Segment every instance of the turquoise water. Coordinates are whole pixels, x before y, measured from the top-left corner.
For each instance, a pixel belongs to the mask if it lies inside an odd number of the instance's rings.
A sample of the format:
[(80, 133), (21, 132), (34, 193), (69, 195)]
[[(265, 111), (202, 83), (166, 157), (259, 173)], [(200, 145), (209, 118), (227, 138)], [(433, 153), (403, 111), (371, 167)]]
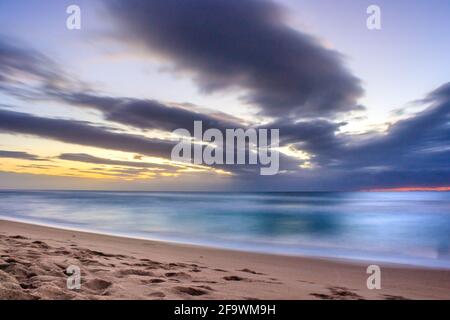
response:
[(127, 236), (261, 252), (381, 261), (450, 268), (450, 192), (413, 192), (395, 193), (391, 192), (317, 193), (169, 193), (66, 191), (1, 191), (0, 196), (0, 218)]

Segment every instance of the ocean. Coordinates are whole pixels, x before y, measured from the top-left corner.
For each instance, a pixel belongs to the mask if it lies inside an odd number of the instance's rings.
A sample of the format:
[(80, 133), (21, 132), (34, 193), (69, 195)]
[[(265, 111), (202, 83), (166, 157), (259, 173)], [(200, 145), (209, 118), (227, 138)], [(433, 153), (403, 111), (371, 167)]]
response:
[(257, 252), (397, 263), (450, 269), (450, 192), (346, 192), (238, 193), (141, 192), (57, 191), (0, 191), (0, 219), (20, 221), (71, 229), (124, 236)]

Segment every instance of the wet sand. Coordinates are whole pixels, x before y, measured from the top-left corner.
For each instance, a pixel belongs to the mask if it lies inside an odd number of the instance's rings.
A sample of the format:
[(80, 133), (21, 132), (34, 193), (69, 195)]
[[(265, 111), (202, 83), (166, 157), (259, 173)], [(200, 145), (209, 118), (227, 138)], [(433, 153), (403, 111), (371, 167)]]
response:
[[(0, 220), (0, 299), (450, 299), (450, 270), (431, 269), (378, 263), (381, 268), (381, 290), (369, 290), (366, 285), (367, 277), (366, 268), (370, 263), (251, 253), (120, 237), (73, 231)], [(73, 264), (81, 269), (81, 289), (67, 289), (67, 268)]]

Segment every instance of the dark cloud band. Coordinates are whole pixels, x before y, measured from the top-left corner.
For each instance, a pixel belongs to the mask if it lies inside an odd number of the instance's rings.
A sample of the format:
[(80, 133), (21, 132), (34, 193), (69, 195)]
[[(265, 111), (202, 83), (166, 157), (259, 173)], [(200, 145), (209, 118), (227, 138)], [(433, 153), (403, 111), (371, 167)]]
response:
[(169, 158), (174, 142), (156, 139), (150, 139), (137, 135), (113, 132), (81, 121), (58, 119), (54, 119), (39, 117), (28, 114), (5, 110), (0, 110), (0, 132), (15, 133), (38, 136), (68, 143), (90, 146), (114, 150), (124, 151), (158, 157)]
[(37, 156), (26, 152), (16, 151), (10, 151), (0, 150), (0, 158), (9, 158), (26, 160), (41, 161), (45, 160)]
[(255, 0), (201, 0), (189, 1), (167, 0), (116, 0), (105, 2), (113, 16), (119, 23), (120, 40), (143, 46), (162, 55), (172, 63), (177, 71), (188, 71), (203, 91), (208, 92), (227, 89), (245, 90), (244, 99), (259, 106), (264, 114), (276, 117), (287, 117), (304, 115), (315, 116), (324, 116), (360, 108), (356, 102), (363, 92), (359, 80), (344, 67), (341, 54), (325, 48), (309, 35), (293, 29), (284, 22), (282, 10), (279, 6), (269, 1)]

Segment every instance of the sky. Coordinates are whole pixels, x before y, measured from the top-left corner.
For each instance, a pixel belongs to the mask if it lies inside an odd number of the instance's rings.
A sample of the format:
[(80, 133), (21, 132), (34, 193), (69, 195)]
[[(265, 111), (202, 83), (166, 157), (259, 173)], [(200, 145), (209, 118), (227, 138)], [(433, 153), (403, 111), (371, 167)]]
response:
[[(171, 0), (17, 1), (1, 0), (0, 5), (0, 189), (78, 189), (176, 191), (290, 191), (371, 190), (446, 190), (450, 185), (450, 58), (450, 2), (443, 0), (422, 1), (280, 0)], [(206, 128), (276, 128), (280, 130), (280, 173), (261, 177), (259, 167), (252, 165), (201, 165), (171, 161), (170, 153), (178, 138), (173, 132), (177, 128), (192, 129), (195, 120), (201, 120)], [(381, 30), (369, 30), (366, 25), (368, 5), (378, 5), (381, 10)], [(66, 7), (74, 4), (81, 8), (81, 29), (68, 30)]]

